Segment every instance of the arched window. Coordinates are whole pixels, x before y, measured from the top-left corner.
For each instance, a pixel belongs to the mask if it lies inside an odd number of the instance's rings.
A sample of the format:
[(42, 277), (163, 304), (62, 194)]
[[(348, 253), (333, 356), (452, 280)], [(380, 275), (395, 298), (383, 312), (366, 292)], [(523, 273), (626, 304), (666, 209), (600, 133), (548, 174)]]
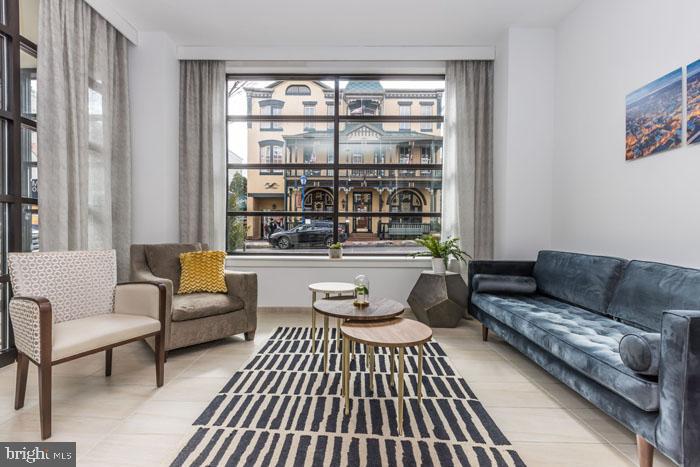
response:
[(311, 94), (311, 91), (309, 87), (305, 85), (289, 85), (286, 90), (286, 95), (303, 96), (307, 96)]
[(328, 191), (324, 189), (312, 189), (307, 192), (304, 197), (304, 211), (333, 211), (333, 195)]
[(421, 195), (413, 190), (398, 190), (389, 198), (389, 209), (391, 213), (395, 213), (398, 214), (391, 217), (392, 222), (401, 222), (405, 223), (420, 222), (420, 218), (405, 216), (402, 217), (400, 214), (410, 212), (423, 212), (424, 201)]

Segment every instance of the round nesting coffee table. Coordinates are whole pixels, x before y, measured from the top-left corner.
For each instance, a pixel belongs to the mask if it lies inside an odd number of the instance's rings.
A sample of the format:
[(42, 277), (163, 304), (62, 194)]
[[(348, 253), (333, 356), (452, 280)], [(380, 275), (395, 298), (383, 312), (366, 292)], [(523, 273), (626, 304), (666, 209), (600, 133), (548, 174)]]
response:
[(388, 347), (390, 354), (393, 383), (394, 349), (398, 349), (398, 422), (399, 434), (403, 433), (403, 425), (404, 361), (404, 348), (418, 346), (418, 364), (417, 389), (418, 401), (422, 400), (422, 378), (423, 344), (432, 338), (432, 329), (424, 324), (417, 321), (400, 318), (395, 318), (388, 320), (371, 322), (363, 321), (344, 322), (341, 326), (343, 337), (343, 358), (342, 362), (343, 374), (343, 386), (342, 390), (345, 401), (345, 414), (349, 415), (349, 377), (350, 373), (348, 343), (355, 342), (365, 344), (368, 348), (370, 376), (370, 389), (373, 390), (374, 374), (374, 347)]
[[(400, 303), (393, 300), (384, 298), (370, 299), (370, 306), (362, 307), (358, 307), (353, 304), (353, 299), (348, 297), (332, 297), (314, 302), (313, 306), (314, 310), (324, 316), (324, 354), (323, 363), (324, 373), (328, 372), (328, 317), (338, 318), (341, 321), (359, 321), (368, 322), (381, 320), (385, 320), (396, 317), (404, 312), (404, 306)], [(343, 346), (343, 351), (345, 351), (347, 346)]]
[[(354, 296), (355, 288), (354, 284), (341, 282), (321, 282), (310, 284), (308, 287), (312, 293), (312, 306), (311, 310), (312, 316), (312, 329), (311, 352), (315, 354), (316, 348), (316, 314), (314, 310), (313, 305), (317, 300), (317, 293), (323, 293), (327, 299), (333, 294), (342, 294), (340, 295), (351, 294)], [(338, 321), (338, 342), (340, 342), (340, 321)], [(326, 333), (328, 332), (326, 328)]]

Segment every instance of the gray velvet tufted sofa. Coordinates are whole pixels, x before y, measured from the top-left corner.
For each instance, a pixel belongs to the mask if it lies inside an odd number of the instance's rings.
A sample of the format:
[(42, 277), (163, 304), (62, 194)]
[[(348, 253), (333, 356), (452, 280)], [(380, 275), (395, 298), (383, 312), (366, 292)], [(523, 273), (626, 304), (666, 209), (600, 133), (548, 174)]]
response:
[[(482, 323), (484, 340), (492, 330), (552, 375), (637, 434), (640, 465), (651, 466), (654, 447), (679, 465), (700, 466), (700, 270), (648, 262), (553, 251), (541, 251), (536, 261), (471, 261), (469, 265), (469, 290), (474, 290), (474, 275), (481, 274), (533, 276), (537, 285), (536, 293), (514, 294), (473, 292), (469, 298), (469, 313)], [(619, 352), (620, 341), (626, 334), (660, 332), (660, 349), (658, 377), (637, 373), (624, 364)]]

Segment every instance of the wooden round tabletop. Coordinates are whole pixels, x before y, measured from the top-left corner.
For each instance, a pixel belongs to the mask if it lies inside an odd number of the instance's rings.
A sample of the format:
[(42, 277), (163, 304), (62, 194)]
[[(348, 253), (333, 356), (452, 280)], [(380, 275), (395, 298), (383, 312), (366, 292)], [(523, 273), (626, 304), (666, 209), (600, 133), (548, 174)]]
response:
[(354, 305), (354, 298), (350, 297), (336, 297), (316, 301), (313, 305), (315, 310), (320, 313), (332, 317), (350, 320), (365, 321), (372, 321), (392, 318), (404, 313), (404, 306), (398, 302), (390, 299), (382, 298), (370, 298), (368, 307), (359, 307)]
[(403, 347), (419, 345), (429, 341), (432, 337), (432, 329), (428, 326), (420, 322), (414, 320), (401, 318), (394, 318), (389, 320), (369, 322), (346, 322), (341, 325), (342, 333), (350, 339), (357, 342), (372, 346), (389, 347)]
[(353, 283), (335, 282), (320, 282), (308, 285), (309, 290), (317, 292), (326, 293), (351, 293), (355, 291), (355, 287)]

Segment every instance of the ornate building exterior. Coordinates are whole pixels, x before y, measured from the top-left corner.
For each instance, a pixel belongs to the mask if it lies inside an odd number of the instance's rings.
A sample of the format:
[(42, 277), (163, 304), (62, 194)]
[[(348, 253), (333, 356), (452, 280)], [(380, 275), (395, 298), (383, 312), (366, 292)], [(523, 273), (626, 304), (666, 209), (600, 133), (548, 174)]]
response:
[[(442, 156), (442, 124), (434, 122), (354, 122), (341, 122), (339, 132), (339, 164), (377, 164), (377, 168), (341, 169), (339, 175), (339, 202), (340, 222), (352, 239), (381, 239), (406, 238), (440, 229), (435, 218), (401, 216), (407, 212), (440, 212), (442, 175), (440, 170), (393, 170), (382, 168), (381, 164), (440, 164)], [(255, 211), (287, 211), (303, 213), (317, 211), (333, 211), (333, 172), (329, 169), (273, 170), (247, 171), (247, 210)], [(333, 122), (248, 122), (248, 159), (250, 163), (290, 163), (333, 164)], [(437, 116), (441, 114), (443, 90), (397, 89), (384, 89), (379, 81), (350, 81), (340, 92), (340, 115), (371, 116)], [(334, 115), (333, 89), (318, 81), (279, 81), (262, 88), (245, 88), (249, 115)], [(250, 218), (247, 228), (248, 239), (261, 239), (264, 235), (264, 225), (270, 217), (254, 221)], [(361, 215), (367, 212), (386, 212), (388, 216), (374, 217)], [(356, 213), (352, 216), (343, 216), (346, 212)], [(301, 219), (287, 219), (288, 224)]]

